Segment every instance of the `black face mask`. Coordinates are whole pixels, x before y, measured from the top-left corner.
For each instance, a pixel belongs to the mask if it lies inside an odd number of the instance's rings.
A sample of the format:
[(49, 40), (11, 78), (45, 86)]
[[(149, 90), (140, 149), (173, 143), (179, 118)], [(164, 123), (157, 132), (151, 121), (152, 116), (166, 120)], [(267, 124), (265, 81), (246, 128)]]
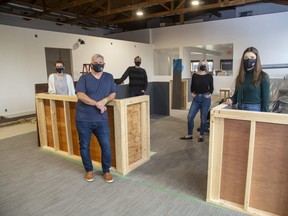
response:
[(57, 73), (63, 73), (64, 72), (64, 68), (60, 67), (59, 68), (57, 67), (56, 69)]
[(198, 68), (202, 71), (206, 71), (207, 67), (206, 69), (206, 65), (200, 65), (200, 68)]
[(256, 59), (244, 59), (244, 66), (246, 70), (249, 69), (251, 69), (255, 67), (256, 63)]
[(141, 65), (141, 61), (137, 61), (136, 60), (135, 65), (139, 67)]
[(103, 71), (104, 67), (104, 64), (100, 64), (96, 63), (97, 64), (92, 64), (92, 67), (94, 71), (98, 73)]

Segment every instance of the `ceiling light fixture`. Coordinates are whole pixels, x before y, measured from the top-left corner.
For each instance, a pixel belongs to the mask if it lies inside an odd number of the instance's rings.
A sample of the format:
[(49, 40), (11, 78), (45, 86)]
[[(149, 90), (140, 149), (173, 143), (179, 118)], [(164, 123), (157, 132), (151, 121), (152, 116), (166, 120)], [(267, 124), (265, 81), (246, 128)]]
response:
[(144, 14), (142, 10), (137, 10), (136, 13), (137, 16), (143, 16)]
[(200, 3), (200, 1), (196, 0), (194, 0), (191, 2), (192, 6), (198, 6)]

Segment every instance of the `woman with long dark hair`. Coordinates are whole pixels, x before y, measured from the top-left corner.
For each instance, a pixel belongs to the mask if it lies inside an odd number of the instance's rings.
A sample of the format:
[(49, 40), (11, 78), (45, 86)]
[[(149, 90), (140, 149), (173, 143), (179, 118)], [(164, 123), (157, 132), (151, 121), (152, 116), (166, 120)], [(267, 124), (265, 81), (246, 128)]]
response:
[(240, 66), (239, 73), (236, 79), (235, 91), (232, 97), (231, 97), (226, 100), (226, 104), (230, 105), (238, 103), (238, 109), (243, 110), (258, 111), (269, 112), (270, 83), (269, 76), (262, 70), (260, 58), (259, 53), (257, 49), (253, 47), (249, 47), (243, 53)]

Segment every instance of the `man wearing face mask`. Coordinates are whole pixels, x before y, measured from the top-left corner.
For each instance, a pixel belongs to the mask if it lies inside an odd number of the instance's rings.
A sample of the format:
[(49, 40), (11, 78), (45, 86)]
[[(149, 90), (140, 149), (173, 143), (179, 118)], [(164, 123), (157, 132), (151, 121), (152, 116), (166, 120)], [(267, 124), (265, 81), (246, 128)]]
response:
[(104, 72), (104, 56), (97, 54), (92, 56), (91, 64), (92, 71), (81, 76), (76, 86), (76, 90), (78, 99), (76, 106), (76, 125), (79, 137), (80, 148), (80, 152), (82, 160), (86, 173), (85, 177), (86, 181), (91, 182), (94, 180), (93, 165), (90, 156), (90, 142), (92, 134), (95, 135), (101, 148), (101, 161), (104, 180), (109, 183), (113, 182), (113, 178), (110, 173), (111, 161), (110, 136), (110, 129), (108, 123), (108, 118), (106, 104), (114, 99), (116, 95), (116, 88), (113, 77), (110, 73)]
[(48, 93), (51, 94), (68, 95), (73, 96), (75, 95), (75, 91), (73, 79), (72, 79), (71, 75), (64, 73), (64, 68), (65, 70), (64, 64), (61, 60), (57, 60), (55, 64), (55, 67), (56, 73), (53, 73), (49, 75), (48, 82)]
[(118, 85), (122, 83), (129, 77), (129, 96), (132, 97), (142, 95), (144, 95), (148, 85), (146, 70), (140, 67), (141, 63), (141, 58), (138, 56), (134, 58), (134, 60), (135, 66), (131, 66), (127, 68), (127, 69), (122, 76), (116, 83)]
[(238, 109), (243, 110), (269, 112), (270, 88), (270, 83), (269, 76), (263, 71), (261, 66), (260, 57), (257, 49), (253, 47), (249, 47), (243, 53), (240, 67), (238, 77), (237, 75), (236, 82), (235, 91), (232, 97), (228, 98), (225, 103), (229, 105), (238, 103)]

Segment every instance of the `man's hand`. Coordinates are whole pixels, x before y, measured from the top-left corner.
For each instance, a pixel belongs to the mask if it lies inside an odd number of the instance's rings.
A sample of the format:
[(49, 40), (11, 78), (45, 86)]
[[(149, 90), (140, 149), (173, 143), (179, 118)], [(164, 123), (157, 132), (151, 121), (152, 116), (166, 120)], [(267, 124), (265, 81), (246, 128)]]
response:
[(107, 98), (103, 98), (103, 99), (97, 102), (100, 106), (101, 105), (105, 106), (107, 104), (108, 100)]
[(97, 101), (96, 106), (100, 111), (102, 113), (104, 113), (107, 109), (107, 107), (100, 102), (98, 102)]

